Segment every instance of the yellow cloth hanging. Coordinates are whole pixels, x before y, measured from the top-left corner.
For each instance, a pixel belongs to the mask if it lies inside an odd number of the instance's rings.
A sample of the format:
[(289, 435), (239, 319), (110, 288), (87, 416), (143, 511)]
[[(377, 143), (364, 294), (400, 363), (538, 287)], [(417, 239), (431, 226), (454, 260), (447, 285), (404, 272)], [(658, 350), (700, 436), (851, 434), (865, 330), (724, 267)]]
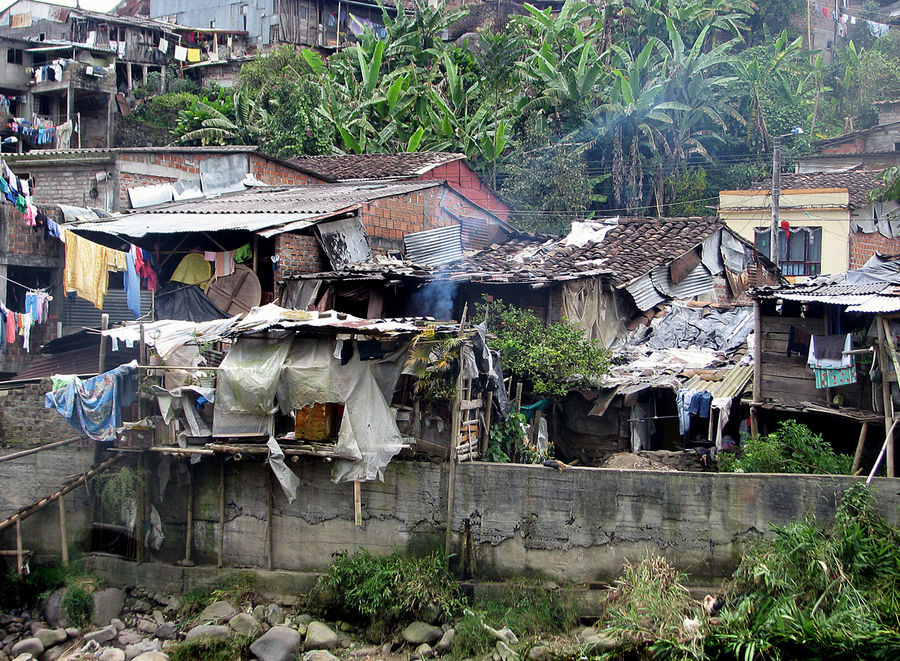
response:
[(212, 275), (212, 264), (206, 260), (203, 253), (190, 253), (183, 258), (169, 280), (191, 285), (203, 283), (209, 280)]
[(201, 62), (201, 49), (189, 48), (187, 50), (187, 62)]
[(126, 253), (90, 241), (64, 229), (65, 245), (64, 288), (66, 292), (74, 291), (78, 296), (93, 303), (97, 309), (102, 309), (105, 296), (108, 289), (108, 270), (124, 271), (126, 267)]

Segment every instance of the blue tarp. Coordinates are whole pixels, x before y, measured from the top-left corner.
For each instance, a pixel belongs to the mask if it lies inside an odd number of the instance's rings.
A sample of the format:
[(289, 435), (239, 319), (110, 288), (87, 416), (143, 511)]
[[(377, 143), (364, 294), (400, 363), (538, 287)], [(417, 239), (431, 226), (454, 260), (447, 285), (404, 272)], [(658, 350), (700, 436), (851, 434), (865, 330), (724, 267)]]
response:
[(75, 377), (64, 386), (45, 394), (45, 407), (55, 409), (63, 416), (72, 427), (95, 441), (113, 441), (116, 437), (116, 429), (122, 425), (121, 407), (129, 406), (137, 400), (138, 387), (137, 372), (137, 365), (134, 361), (107, 372), (85, 380)]

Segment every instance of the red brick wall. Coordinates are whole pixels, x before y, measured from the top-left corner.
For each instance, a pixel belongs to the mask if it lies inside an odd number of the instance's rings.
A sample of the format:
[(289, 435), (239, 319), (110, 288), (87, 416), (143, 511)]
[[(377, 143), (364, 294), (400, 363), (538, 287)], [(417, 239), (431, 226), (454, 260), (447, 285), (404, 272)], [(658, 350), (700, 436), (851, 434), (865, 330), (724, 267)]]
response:
[(250, 171), (258, 180), (271, 185), (283, 185), (298, 186), (325, 182), (316, 178), (285, 166), (277, 162), (271, 161), (258, 155), (251, 155), (250, 162)]
[(863, 137), (859, 137), (849, 141), (822, 147), (821, 152), (822, 155), (855, 154), (863, 153), (865, 150), (865, 141)]
[(418, 178), (422, 180), (444, 180), (455, 190), (476, 204), (494, 213), (505, 221), (509, 218), (510, 207), (498, 197), (495, 192), (480, 179), (476, 174), (465, 162), (460, 160), (441, 165)]
[(318, 241), (315, 236), (286, 233), (277, 235), (274, 239), (274, 254), (279, 256), (278, 268), (276, 276), (276, 298), (281, 296), (281, 288), (285, 280), (297, 275), (325, 271), (328, 267), (327, 260), (322, 252)]
[(854, 269), (862, 267), (876, 252), (885, 255), (893, 255), (900, 254), (900, 238), (890, 239), (877, 232), (869, 234), (858, 232), (851, 232), (849, 246), (850, 251), (849, 268)]
[(404, 195), (378, 199), (363, 205), (361, 217), (366, 233), (372, 236), (393, 239), (402, 239), (404, 235), (444, 225), (440, 224), (429, 225), (426, 221), (426, 201), (432, 197), (432, 191), (439, 190), (437, 186), (433, 188)]

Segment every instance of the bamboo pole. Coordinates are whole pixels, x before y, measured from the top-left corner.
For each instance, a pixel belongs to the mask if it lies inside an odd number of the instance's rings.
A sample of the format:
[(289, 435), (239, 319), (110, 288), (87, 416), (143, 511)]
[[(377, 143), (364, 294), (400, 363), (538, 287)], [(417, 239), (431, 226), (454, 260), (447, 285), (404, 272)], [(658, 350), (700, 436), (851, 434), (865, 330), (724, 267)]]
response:
[(750, 408), (750, 418), (751, 436), (759, 436), (759, 417), (758, 406), (762, 401), (762, 353), (761, 349), (762, 339), (761, 305), (760, 301), (754, 300), (754, 343), (753, 352), (754, 356), (752, 396), (753, 402)]
[[(900, 386), (900, 362), (895, 351), (893, 337), (887, 320), (881, 316), (880, 321), (883, 328), (885, 339), (885, 343), (893, 365), (895, 374)], [(894, 449), (893, 436), (889, 433), (886, 451), (886, 468), (888, 477), (895, 477)]]
[(78, 487), (89, 478), (98, 473), (103, 471), (121, 458), (121, 455), (117, 455), (99, 464), (49, 496), (40, 500), (12, 515), (0, 522), (0, 532), (1, 532), (20, 521), (25, 519), (55, 501), (61, 496), (66, 494)]
[(42, 451), (59, 447), (78, 441), (85, 439), (82, 436), (50, 443), (33, 448), (0, 456), (0, 462), (16, 459)]
[(361, 486), (360, 481), (357, 477), (353, 482), (354, 508), (354, 516), (355, 526), (359, 527), (362, 525), (361, 502)]
[(24, 562), (23, 547), (21, 533), (21, 525), (20, 527), (21, 520), (16, 520), (16, 546), (17, 572), (19, 577), (23, 577), (24, 567)]
[(874, 464), (866, 481), (866, 484), (870, 484), (879, 467), (893, 436), (894, 431), (897, 425), (900, 420), (900, 416), (894, 422), (888, 431), (884, 442), (875, 463)]
[[(101, 374), (105, 372), (105, 356), (108, 339), (106, 335), (101, 334), (100, 338), (99, 349), (98, 374)], [(108, 330), (109, 324), (109, 314), (103, 313), (101, 316), (101, 330), (103, 331)]]
[(491, 425), (493, 396), (493, 391), (488, 391), (486, 404), (484, 432), (481, 445), (481, 455), (483, 459), (487, 452), (489, 444), (489, 437)]
[(65, 502), (65, 496), (61, 494), (58, 500), (59, 510), (59, 516), (60, 536), (62, 563), (65, 567), (69, 565), (68, 541)]
[[(145, 505), (146, 494), (145, 493), (145, 486), (143, 477), (145, 473), (145, 455), (142, 451), (138, 457), (138, 483), (136, 529), (136, 563), (141, 564), (144, 560), (144, 531), (146, 518)], [(143, 325), (141, 328), (143, 337)]]
[(861, 463), (869, 423), (867, 421), (862, 423), (861, 429), (858, 442), (856, 449), (851, 472), (854, 474), (859, 470)]

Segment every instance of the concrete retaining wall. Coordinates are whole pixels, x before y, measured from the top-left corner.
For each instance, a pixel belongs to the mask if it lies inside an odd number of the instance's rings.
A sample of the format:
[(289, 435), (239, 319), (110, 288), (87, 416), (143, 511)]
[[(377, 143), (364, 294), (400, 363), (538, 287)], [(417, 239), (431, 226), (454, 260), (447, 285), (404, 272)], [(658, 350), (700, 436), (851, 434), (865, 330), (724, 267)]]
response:
[[(663, 554), (698, 581), (725, 577), (732, 571), (746, 542), (770, 534), (770, 525), (784, 525), (808, 513), (825, 522), (833, 516), (835, 499), (854, 479), (843, 477), (652, 472), (576, 468), (559, 471), (542, 467), (472, 463), (458, 466), (453, 522), (455, 551), (459, 554), (468, 528), (475, 573), (482, 578), (498, 578), (532, 572), (575, 581), (609, 580), (618, 574), (625, 559), (637, 559), (646, 551)], [(331, 483), (329, 465), (309, 458), (290, 464), (302, 481), (295, 501), (290, 504), (274, 479), (272, 568), (291, 571), (318, 571), (329, 565), (332, 553), (362, 546), (375, 552), (406, 551), (443, 548), (448, 466), (397, 460), (387, 469), (384, 483), (362, 483), (363, 526), (354, 527), (352, 485)], [(225, 469), (224, 566), (266, 568), (266, 468), (263, 462), (228, 460)], [(153, 560), (171, 563), (185, 557), (185, 522), (189, 481), (185, 462), (162, 458), (149, 462), (148, 481), (152, 500), (162, 519), (165, 542)], [(221, 457), (206, 457), (193, 468), (194, 498), (193, 561), (215, 566), (219, 544), (219, 473)], [(77, 459), (71, 452), (64, 457), (58, 452), (39, 454), (28, 462), (36, 474), (28, 479), (11, 473), (12, 463), (0, 464), (0, 484), (29, 483), (29, 494), (15, 499), (22, 502), (51, 491), (33, 484), (40, 480), (56, 486), (64, 474), (74, 472)], [(27, 543), (58, 549), (55, 507), (23, 523)], [(898, 523), (899, 481), (879, 479), (872, 485), (880, 508), (890, 521)], [(84, 534), (84, 498), (69, 499), (70, 527)], [(9, 512), (10, 489), (0, 489), (0, 511)]]

